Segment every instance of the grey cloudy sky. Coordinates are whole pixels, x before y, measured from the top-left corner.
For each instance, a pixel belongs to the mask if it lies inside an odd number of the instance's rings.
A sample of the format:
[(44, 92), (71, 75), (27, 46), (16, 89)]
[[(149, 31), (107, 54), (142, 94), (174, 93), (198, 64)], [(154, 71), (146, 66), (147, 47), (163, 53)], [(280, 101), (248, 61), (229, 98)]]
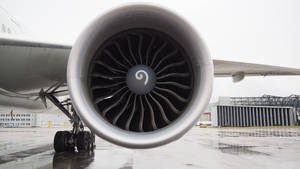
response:
[[(157, 0), (152, 1), (148, 1), (169, 8), (185, 18), (199, 31), (206, 43), (213, 59), (219, 59), (247, 62), (267, 64), (290, 67), (300, 68), (300, 1), (296, 0), (199, 0), (177, 0)], [(80, 32), (93, 18), (111, 8), (134, 1), (111, 0), (107, 1), (93, 0), (84, 0), (80, 1), (68, 0), (23, 0), (0, 0), (0, 6), (13, 16), (33, 34), (38, 37), (47, 40), (69, 43), (73, 43)], [(249, 77), (239, 83), (232, 83), (231, 78), (219, 78), (214, 80), (214, 89), (212, 101), (216, 100), (218, 96), (259, 96), (266, 94), (285, 96), (292, 94), (300, 94), (300, 77)]]

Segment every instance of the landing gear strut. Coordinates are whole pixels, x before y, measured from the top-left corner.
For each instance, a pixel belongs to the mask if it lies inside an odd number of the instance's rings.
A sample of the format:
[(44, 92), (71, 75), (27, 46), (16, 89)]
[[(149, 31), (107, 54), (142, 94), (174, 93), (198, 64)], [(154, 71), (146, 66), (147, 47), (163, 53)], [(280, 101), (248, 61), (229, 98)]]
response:
[[(49, 92), (44, 92), (42, 89), (39, 97), (44, 101), (45, 107), (46, 105), (46, 101), (45, 103), (46, 98), (48, 99), (64, 113), (70, 120), (74, 128), (70, 131), (59, 131), (55, 134), (54, 141), (54, 148), (56, 152), (73, 152), (77, 149), (78, 152), (93, 152), (95, 148), (95, 136), (92, 132), (88, 131), (84, 131), (84, 127), (82, 122), (76, 112), (73, 108), (70, 99), (67, 99), (63, 101), (59, 101), (54, 95), (55, 91)], [(71, 106), (71, 110), (72, 114), (70, 112), (66, 107), (67, 105), (67, 107)]]

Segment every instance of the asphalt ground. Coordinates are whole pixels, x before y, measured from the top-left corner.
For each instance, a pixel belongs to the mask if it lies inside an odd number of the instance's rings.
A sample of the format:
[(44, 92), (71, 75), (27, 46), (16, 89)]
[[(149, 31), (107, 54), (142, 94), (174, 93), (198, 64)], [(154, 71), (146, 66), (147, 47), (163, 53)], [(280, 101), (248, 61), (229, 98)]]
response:
[(168, 145), (152, 149), (138, 150), (129, 149), (113, 145), (99, 138), (96, 138), (96, 148), (94, 152), (84, 153), (55, 153), (52, 144), (55, 132), (64, 129), (52, 128), (0, 128), (0, 169), (4, 168), (15, 169), (59, 169), (74, 168), (78, 169), (82, 168), (97, 169), (183, 169), (188, 168), (219, 169), (238, 169), (245, 168), (249, 169), (264, 168), (280, 169), (284, 168), (291, 169), (300, 169), (300, 128), (203, 128), (195, 127), (182, 138)]

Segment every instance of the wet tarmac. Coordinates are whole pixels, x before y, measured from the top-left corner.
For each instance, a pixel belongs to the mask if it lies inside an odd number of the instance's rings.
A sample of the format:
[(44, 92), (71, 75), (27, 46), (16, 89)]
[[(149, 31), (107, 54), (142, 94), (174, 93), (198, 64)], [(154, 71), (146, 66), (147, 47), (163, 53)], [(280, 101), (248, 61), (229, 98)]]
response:
[(0, 129), (0, 168), (20, 169), (79, 169), (83, 168), (96, 169), (183, 169), (203, 168), (206, 169), (235, 169), (246, 168), (251, 169), (262, 168), (283, 169), (281, 168), (296, 169), (300, 169), (300, 128), (262, 128), (242, 129), (225, 128), (220, 129), (214, 128), (199, 128), (195, 127), (181, 139), (173, 143), (158, 148), (142, 150), (133, 150), (120, 147), (111, 144), (99, 138), (96, 139), (96, 149), (94, 153), (55, 153), (52, 146), (53, 137), (57, 129), (39, 128), (22, 128)]

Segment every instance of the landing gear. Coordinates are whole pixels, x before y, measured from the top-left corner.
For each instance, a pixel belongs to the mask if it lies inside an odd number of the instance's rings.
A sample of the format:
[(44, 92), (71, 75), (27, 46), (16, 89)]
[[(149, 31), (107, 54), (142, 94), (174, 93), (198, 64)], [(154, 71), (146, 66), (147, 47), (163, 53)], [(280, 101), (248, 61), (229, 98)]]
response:
[(82, 122), (73, 109), (72, 108), (73, 114), (71, 120), (73, 124), (73, 129), (70, 131), (58, 131), (55, 136), (54, 141), (54, 148), (56, 152), (74, 152), (77, 147), (77, 152), (93, 152), (95, 147), (95, 135), (89, 131), (84, 131), (84, 127), (82, 123)]
[[(54, 148), (56, 152), (73, 152), (77, 149), (78, 152), (93, 152), (95, 148), (95, 136), (92, 132), (88, 131), (84, 131), (84, 127), (82, 122), (80, 118), (72, 107), (71, 100), (69, 99), (63, 101), (59, 101), (54, 94), (54, 93), (58, 93), (54, 91), (59, 87), (55, 87), (53, 91), (48, 93), (41, 90), (40, 95), (41, 101), (42, 99), (45, 104), (46, 107), (46, 98), (48, 99), (64, 113), (70, 120), (74, 128), (70, 131), (59, 131), (55, 134), (54, 141)], [(68, 107), (71, 106), (71, 111), (65, 107)]]
[(95, 147), (95, 135), (89, 131), (84, 131), (84, 128), (82, 123), (80, 119), (76, 114), (77, 113), (73, 113), (73, 115), (71, 121), (73, 124), (73, 129), (70, 131), (58, 131), (55, 136), (54, 141), (54, 148), (56, 152), (74, 152), (77, 147), (77, 152), (93, 152)]
[(55, 136), (54, 141), (54, 148), (56, 152), (74, 152), (76, 147), (78, 152), (93, 152), (95, 148), (95, 135), (88, 131), (81, 131), (76, 134), (71, 133), (71, 131), (58, 131)]

